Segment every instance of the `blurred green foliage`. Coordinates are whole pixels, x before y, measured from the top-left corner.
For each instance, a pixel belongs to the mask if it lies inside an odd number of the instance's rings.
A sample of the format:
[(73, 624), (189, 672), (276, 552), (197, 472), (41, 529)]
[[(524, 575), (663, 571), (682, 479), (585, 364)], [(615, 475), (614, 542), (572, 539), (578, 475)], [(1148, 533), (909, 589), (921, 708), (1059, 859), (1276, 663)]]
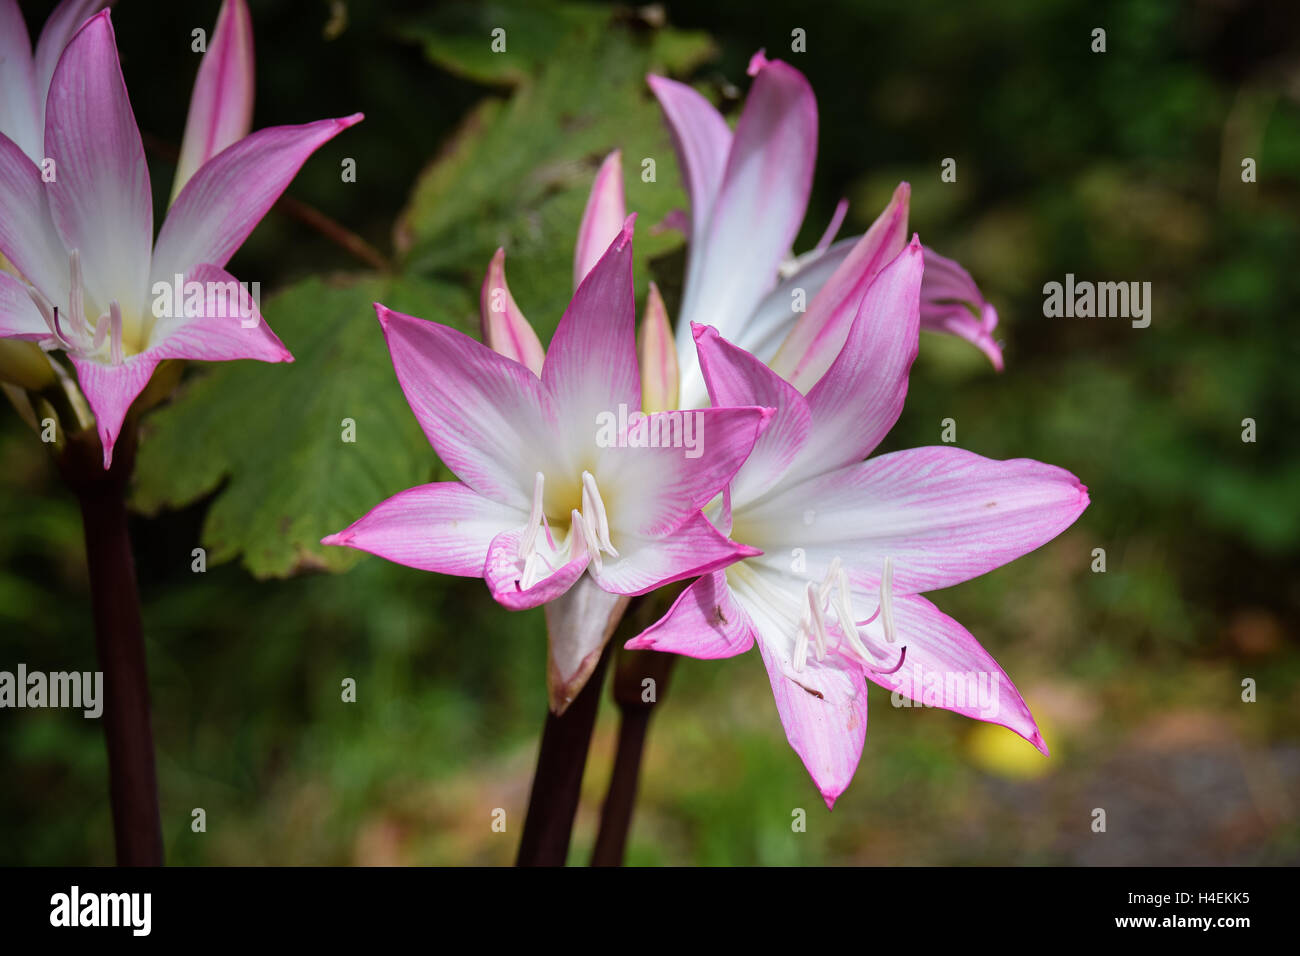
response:
[[(925, 335), (903, 417), (884, 450), (938, 442), (941, 419), (955, 418), (959, 445), (993, 457), (1031, 457), (1066, 466), (1089, 484), (1093, 504), (1074, 528), (1026, 560), (933, 597), (995, 653), (1039, 717), (1054, 757), (1045, 762), (1015, 736), (941, 712), (893, 708), (874, 690), (866, 751), (855, 783), (829, 816), (783, 736), (758, 659), (679, 663), (653, 728), (630, 857), (640, 863), (1275, 863), (1300, 861), (1300, 657), (1294, 636), (1300, 609), (1300, 414), (1290, 308), (1300, 295), (1300, 113), (1293, 5), (1166, 0), (886, 4), (882, 2), (665, 4), (667, 28), (654, 10), (566, 3), (346, 3), (347, 25), (327, 39), (330, 4), (252, 0), (258, 51), (257, 127), (364, 110), (368, 118), (309, 161), (289, 192), (365, 237), (396, 265), (381, 277), (294, 219), (273, 213), (231, 264), (234, 274), (279, 289), (263, 310), (298, 362), (193, 368), (176, 399), (147, 418), (134, 499), (144, 514), (135, 523), (169, 859), (179, 863), (509, 862), (517, 842), (545, 700), (542, 614), (500, 610), (479, 582), (437, 577), (314, 544), (392, 492), (435, 475), (438, 466), (397, 388), (370, 301), (473, 330), (483, 268), (502, 245), (513, 294), (546, 340), (570, 295), (573, 240), (593, 171), (608, 149), (623, 148), (629, 209), (639, 213), (637, 287), (656, 274), (671, 298), (681, 239), (650, 228), (683, 201), (668, 139), (642, 78), (651, 69), (690, 79), (731, 115), (742, 101), (747, 58), (760, 46), (805, 70), (818, 95), (822, 131), (813, 203), (797, 249), (815, 242), (840, 195), (852, 200), (846, 231), (867, 225), (901, 178), (913, 183), (913, 226), (928, 244), (965, 262), (1001, 315), (1008, 370), (1000, 376), (964, 343)], [(93, 668), (79, 518), (36, 439), (13, 414), (0, 415), (0, 667)], [(101, 728), (64, 712), (0, 712), (0, 754), (12, 781), (0, 794), (0, 862), (109, 862), (112, 854)], [(178, 141), (194, 67), (188, 31), (212, 23), (218, 5), (122, 0), (113, 16), (137, 118), (156, 142)], [(1041, 286), (1065, 277), (1153, 282), (1153, 322), (1043, 318)], [(572, 859), (585, 859), (612, 751), (616, 713), (606, 708), (595, 741)], [(171, 180), (165, 150), (151, 154), (156, 192)], [(1087, 828), (1095, 806), (1111, 814), (1107, 837)], [(191, 573), (191, 549), (209, 548), (210, 570)], [(207, 809), (208, 833), (189, 831), (191, 807)], [(339, 183), (341, 158), (357, 159), (358, 182)], [(342, 678), (357, 679), (357, 703), (339, 702)], [(1240, 703), (1244, 677), (1258, 681), (1258, 704)], [(958, 182), (939, 181), (942, 158), (957, 159)], [(339, 441), (342, 418), (357, 420), (357, 444)], [(794, 28), (806, 30), (807, 53), (787, 53)], [(1258, 183), (1240, 182), (1245, 156), (1258, 160)], [(491, 29), (506, 29), (507, 53), (491, 54)], [(1107, 53), (1088, 50), (1096, 26), (1107, 29)], [(793, 809), (807, 809), (808, 833), (791, 833)], [(507, 809), (507, 834), (490, 831), (495, 807)], [(1093, 548), (1106, 549), (1107, 573), (1090, 572)], [(1258, 441), (1240, 441), (1245, 417), (1256, 419)], [(642, 159), (656, 159), (656, 183), (641, 181)], [(23, 4), (34, 28), (50, 4)]]

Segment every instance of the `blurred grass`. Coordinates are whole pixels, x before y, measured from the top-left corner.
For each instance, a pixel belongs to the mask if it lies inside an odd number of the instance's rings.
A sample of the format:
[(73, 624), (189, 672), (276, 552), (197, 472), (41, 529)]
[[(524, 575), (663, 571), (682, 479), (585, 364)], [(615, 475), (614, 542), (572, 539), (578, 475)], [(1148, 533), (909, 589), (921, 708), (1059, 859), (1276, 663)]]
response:
[[(679, 663), (653, 727), (629, 859), (639, 863), (1294, 863), (1300, 860), (1300, 657), (1295, 630), (1300, 613), (1300, 418), (1292, 315), (1300, 290), (1300, 113), (1292, 5), (998, 0), (986, 4), (666, 4), (669, 23), (711, 36), (718, 56), (694, 72), (698, 84), (734, 112), (748, 56), (761, 45), (806, 70), (818, 95), (822, 130), (813, 204), (799, 249), (815, 239), (841, 194), (853, 200), (847, 229), (864, 227), (901, 177), (914, 184), (913, 225), (930, 245), (965, 262), (1000, 311), (1009, 369), (996, 376), (972, 348), (926, 335), (903, 417), (885, 449), (938, 442), (941, 418), (956, 418), (960, 445), (991, 457), (1034, 457), (1070, 468), (1089, 486), (1094, 504), (1062, 539), (996, 573), (932, 596), (997, 655), (1042, 722), (1053, 757), (1045, 760), (1012, 734), (933, 709), (895, 709), (873, 688), (866, 748), (855, 782), (829, 815), (782, 733), (758, 659)], [(494, 606), (480, 582), (438, 578), (366, 558), (347, 573), (257, 583), (235, 563), (189, 572), (210, 499), (134, 523), (150, 657), (168, 854), (175, 863), (507, 863), (514, 857), (544, 705), (545, 636), (540, 612), (509, 614)], [(259, 53), (258, 126), (365, 110), (369, 118), (290, 190), (385, 247), (418, 173), (479, 100), (507, 96), (513, 78), (444, 68), (459, 48), (452, 37), (433, 51), (410, 41), (428, 15), (420, 3), (348, 4), (350, 26), (334, 41), (320, 35), (329, 8), (271, 0), (253, 5)], [(93, 656), (78, 516), (33, 436), (9, 413), (0, 416), (0, 668), (92, 668)], [(1, 711), (0, 750), (11, 784), (0, 791), (0, 862), (109, 863), (112, 853), (100, 725), (63, 712)], [(193, 66), (187, 31), (216, 13), (132, 0), (113, 15), (142, 127), (178, 139)], [(1155, 313), (1148, 330), (1117, 320), (1044, 320), (1040, 287), (1069, 273), (1088, 279), (1152, 281)], [(355, 264), (296, 223), (271, 217), (231, 265), (271, 286)], [(586, 860), (612, 752), (617, 714), (606, 704), (593, 750), (571, 859)], [(528, 249), (566, 263), (581, 207), (565, 198), (526, 220)], [(520, 41), (520, 54), (542, 64), (572, 5)], [(494, 208), (536, 209), (535, 178), (493, 196)], [(518, 296), (550, 303), (543, 280), (521, 262)], [(358, 188), (339, 190), (333, 171), (340, 155), (358, 156)], [(576, 163), (622, 143), (582, 143), (548, 157)], [(808, 54), (787, 54), (791, 28), (807, 30)], [(1108, 53), (1088, 54), (1090, 30), (1107, 27)], [(940, 159), (958, 158), (958, 184), (939, 182)], [(1240, 158), (1258, 159), (1259, 183), (1240, 183)], [(207, 810), (207, 833), (189, 831), (191, 808)], [(1095, 807), (1108, 809), (1108, 833), (1090, 832)], [(1257, 420), (1257, 443), (1239, 441), (1243, 417)], [(356, 704), (338, 699), (344, 677), (358, 681)], [(1258, 703), (1241, 703), (1242, 679), (1257, 681)], [(1106, 574), (1089, 571), (1096, 547), (1107, 552)], [(493, 809), (507, 811), (507, 833), (491, 831)], [(790, 830), (795, 809), (807, 810), (807, 833)]]

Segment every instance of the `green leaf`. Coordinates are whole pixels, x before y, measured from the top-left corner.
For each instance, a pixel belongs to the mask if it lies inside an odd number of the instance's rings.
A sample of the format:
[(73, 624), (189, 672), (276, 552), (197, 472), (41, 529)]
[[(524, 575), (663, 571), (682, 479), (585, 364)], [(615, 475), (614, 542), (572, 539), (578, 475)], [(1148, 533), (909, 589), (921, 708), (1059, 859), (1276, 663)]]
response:
[[(431, 480), (438, 462), (398, 386), (371, 303), (379, 300), (396, 309), (464, 328), (475, 306), (464, 290), (436, 283), (368, 275), (335, 280), (311, 278), (267, 300), (264, 312), (297, 361), (288, 365), (247, 362), (220, 363), (194, 377), (174, 402), (145, 420), (132, 504), (146, 512), (184, 505), (222, 486), (205, 520), (201, 541), (212, 564), (242, 555), (249, 570), (258, 577), (285, 576), (307, 566), (339, 571), (356, 562), (355, 551), (320, 546), (320, 538), (349, 524), (380, 501), (407, 487)], [(343, 442), (344, 418), (355, 421), (355, 443)]]

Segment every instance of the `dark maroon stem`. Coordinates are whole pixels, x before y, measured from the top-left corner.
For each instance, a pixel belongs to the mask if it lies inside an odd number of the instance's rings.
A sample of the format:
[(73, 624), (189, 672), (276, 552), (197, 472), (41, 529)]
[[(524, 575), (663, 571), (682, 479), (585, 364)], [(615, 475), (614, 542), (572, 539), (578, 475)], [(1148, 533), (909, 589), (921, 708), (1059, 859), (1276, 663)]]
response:
[(104, 708), (102, 717), (107, 745), (110, 791), (117, 861), (120, 866), (156, 866), (164, 863), (146, 664), (137, 585), (124, 496), (134, 462), (134, 430), (129, 424), (115, 448), (112, 468), (104, 470), (100, 442), (92, 429), (69, 438), (60, 458), (60, 471), (81, 505), (99, 666), (104, 676)]
[(579, 802), (581, 783), (598, 708), (603, 681), (613, 644), (612, 640), (607, 644), (586, 684), (562, 715), (558, 716), (548, 710), (517, 860), (518, 866), (562, 866), (566, 863), (574, 819)]
[[(638, 790), (640, 770), (650, 718), (658, 700), (662, 698), (676, 655), (651, 651), (622, 651), (619, 655), (613, 686), (614, 698), (621, 712), (621, 721), (615, 762), (601, 817), (600, 825), (591, 860), (591, 866), (620, 866), (623, 862)], [(647, 700), (646, 678), (653, 679), (654, 700)]]

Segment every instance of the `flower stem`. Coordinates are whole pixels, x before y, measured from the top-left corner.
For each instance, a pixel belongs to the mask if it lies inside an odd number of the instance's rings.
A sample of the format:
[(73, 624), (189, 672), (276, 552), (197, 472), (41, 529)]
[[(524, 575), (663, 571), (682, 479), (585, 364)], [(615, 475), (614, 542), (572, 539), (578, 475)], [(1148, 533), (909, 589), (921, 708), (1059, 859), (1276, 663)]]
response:
[(104, 723), (117, 863), (124, 866), (163, 865), (164, 859), (150, 713), (147, 671), (133, 555), (128, 531), (125, 491), (134, 464), (135, 438), (133, 425), (128, 422), (115, 448), (112, 468), (103, 470), (101, 445), (93, 428), (69, 437), (58, 462), (64, 478), (78, 499), (82, 514), (99, 666), (104, 676)]
[(566, 862), (574, 818), (579, 800), (581, 783), (600, 698), (601, 689), (613, 645), (612, 641), (607, 643), (587, 683), (561, 716), (548, 711), (544, 728), (517, 860), (518, 866), (563, 866)]
[[(650, 717), (657, 701), (664, 691), (676, 656), (668, 653), (623, 650), (619, 654), (613, 685), (613, 695), (622, 715), (615, 761), (608, 790), (602, 809), (600, 825), (591, 860), (591, 866), (622, 866), (638, 788), (640, 769)], [(646, 679), (653, 680), (653, 685), (646, 685)], [(653, 694), (647, 693), (652, 686)]]

